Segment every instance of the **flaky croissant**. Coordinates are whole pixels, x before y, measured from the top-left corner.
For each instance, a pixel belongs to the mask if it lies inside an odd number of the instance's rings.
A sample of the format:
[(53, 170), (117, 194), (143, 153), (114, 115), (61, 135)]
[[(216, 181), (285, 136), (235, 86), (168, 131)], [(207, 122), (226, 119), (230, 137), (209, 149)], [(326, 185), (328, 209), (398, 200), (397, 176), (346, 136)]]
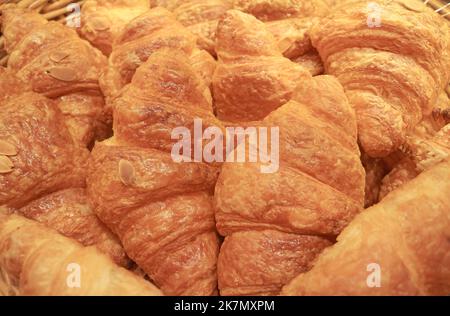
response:
[(77, 30), (80, 35), (101, 51), (107, 56), (111, 53), (113, 40), (120, 32), (125, 25), (133, 19), (149, 9), (149, 4), (148, 0), (89, 0), (84, 3), (80, 14), (81, 22), (81, 26)]
[(233, 0), (233, 8), (253, 15), (262, 21), (268, 21), (279, 20), (296, 17), (319, 16), (323, 16), (327, 14), (329, 10), (326, 1), (322, 0), (313, 0), (309, 1), (299, 0)]
[(415, 129), (407, 134), (406, 141), (395, 155), (396, 161), (388, 175), (383, 178), (379, 196), (380, 200), (390, 192), (416, 177), (420, 173), (432, 167), (450, 156), (450, 100), (446, 93), (444, 92), (439, 95), (438, 101), (431, 115), (427, 116)]
[(114, 264), (109, 258), (102, 254), (94, 247), (83, 247), (77, 243), (36, 222), (31, 221), (16, 215), (6, 216), (0, 213), (0, 295), (41, 295), (45, 296), (90, 295), (146, 295), (150, 296), (161, 295), (160, 291), (153, 285), (130, 272)]
[(181, 50), (190, 56), (191, 64), (204, 79), (210, 82), (215, 66), (215, 61), (213, 57), (205, 51), (198, 49), (196, 45), (196, 37), (178, 22), (173, 14), (164, 8), (158, 7), (148, 11), (129, 22), (115, 39), (112, 52), (109, 58), (109, 65), (101, 81), (103, 93), (110, 99), (114, 98), (126, 84), (130, 83), (133, 76), (137, 68), (142, 64), (157, 50), (164, 47)]
[(0, 103), (0, 207), (5, 208), (8, 212), (16, 211), (26, 216), (42, 222), (73, 238), (86, 245), (96, 245), (104, 252), (112, 257), (117, 263), (126, 266), (129, 262), (119, 242), (96, 217), (87, 202), (84, 191), (88, 153), (86, 149), (72, 139), (68, 129), (65, 125), (64, 118), (54, 101), (32, 92), (25, 92)]
[(340, 235), (336, 244), (323, 252), (319, 257), (311, 271), (300, 275), (283, 288), (282, 295), (448, 295), (450, 291), (450, 245), (448, 238), (450, 231), (450, 161), (439, 164), (390, 194), (380, 203), (358, 215)]
[(395, 151), (404, 143), (407, 132), (419, 123), (424, 115), (430, 114), (432, 107), (439, 93), (448, 82), (450, 73), (450, 37), (448, 27), (441, 17), (418, 0), (384, 0), (376, 2), (376, 7), (368, 5), (367, 1), (359, 0), (347, 0), (312, 28), (310, 33), (313, 45), (317, 48), (325, 65), (326, 72), (337, 76), (344, 87), (350, 102), (355, 109), (358, 117), (359, 140), (365, 152), (371, 157), (384, 157)]
[(213, 115), (206, 85), (191, 66), (189, 58), (179, 50), (166, 48), (153, 53), (137, 70), (130, 84), (124, 88), (114, 102), (114, 138), (95, 144), (90, 160), (88, 180), (88, 195), (97, 215), (121, 240), (127, 253), (166, 295), (211, 295), (217, 293), (217, 283), (216, 266), (219, 244), (215, 228), (212, 194), (219, 170), (216, 166), (198, 162), (175, 163), (171, 154), (171, 149), (174, 142), (171, 138), (171, 130), (178, 126), (185, 126), (193, 131), (194, 118), (201, 118), (206, 126), (208, 122), (220, 125)]
[[(106, 66), (107, 60), (99, 51), (90, 46), (88, 42), (80, 39), (75, 31), (57, 22), (49, 22), (35, 12), (27, 11), (14, 7), (2, 10), (2, 29), (5, 39), (5, 46), (10, 55), (8, 62), (8, 69), (15, 73), (18, 79), (29, 85), (33, 91), (43, 94), (48, 97), (58, 99), (64, 97), (61, 101), (64, 114), (72, 119), (70, 130), (74, 138), (84, 145), (88, 145), (95, 139), (107, 133), (104, 128), (108, 123), (108, 115), (103, 106), (103, 100), (98, 81), (100, 74)], [(75, 102), (67, 101), (73, 94), (82, 95), (84, 105), (79, 107)], [(84, 107), (81, 114), (80, 107)], [(75, 100), (80, 98), (74, 95)]]
[(162, 6), (172, 11), (178, 20), (182, 24), (192, 33), (197, 36), (197, 45), (201, 48), (207, 51), (214, 56), (216, 55), (215, 49), (216, 31), (218, 21), (228, 9), (232, 8), (230, 0), (192, 0), (182, 1), (174, 0), (170, 1), (158, 0), (150, 1), (152, 6)]
[[(272, 173), (261, 173), (260, 167), (263, 163), (224, 163), (215, 190), (215, 204), (217, 228), (220, 234), (226, 237), (220, 251), (218, 263), (218, 277), (220, 293), (224, 295), (274, 295), (297, 274), (308, 270), (315, 258), (362, 208), (364, 197), (364, 172), (359, 157), (359, 151), (356, 140), (356, 122), (355, 115), (346, 98), (342, 88), (335, 78), (328, 76), (319, 76), (300, 82), (292, 100), (271, 113), (260, 125), (269, 128), (279, 127), (279, 170)], [(275, 146), (275, 140), (271, 139), (271, 146)]]
[(217, 31), (217, 45), (216, 49), (219, 60), (213, 79), (213, 90), (216, 113), (219, 119), (232, 122), (261, 120), (269, 113), (290, 100), (294, 89), (298, 82), (310, 77), (309, 73), (300, 66), (283, 57), (272, 34), (268, 31), (265, 25), (254, 17), (236, 10), (229, 10), (219, 23)]

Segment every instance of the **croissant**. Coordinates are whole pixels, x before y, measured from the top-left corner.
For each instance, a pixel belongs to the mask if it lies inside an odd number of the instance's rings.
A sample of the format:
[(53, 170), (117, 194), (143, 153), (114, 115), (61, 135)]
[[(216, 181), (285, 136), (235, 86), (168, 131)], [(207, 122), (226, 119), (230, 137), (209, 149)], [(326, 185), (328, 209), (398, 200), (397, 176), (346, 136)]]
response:
[(146, 295), (150, 296), (161, 295), (160, 291), (153, 285), (130, 272), (114, 264), (109, 258), (102, 254), (94, 247), (83, 247), (77, 243), (36, 222), (28, 220), (16, 215), (7, 216), (0, 214), (0, 295), (40, 295), (44, 296), (91, 295)]
[(232, 122), (253, 121), (261, 120), (269, 113), (290, 100), (297, 83), (310, 77), (309, 73), (300, 66), (283, 57), (272, 34), (268, 31), (265, 25), (252, 16), (235, 10), (229, 10), (219, 22), (217, 32), (217, 51), (219, 62), (213, 77), (213, 92), (215, 103), (215, 110), (219, 119)]
[[(2, 10), (2, 29), (5, 39), (5, 46), (10, 55), (8, 62), (8, 68), (22, 81), (30, 85), (32, 90), (51, 98), (65, 98), (72, 99), (71, 94), (82, 94), (82, 97), (74, 96), (75, 101), (61, 100), (63, 111), (67, 117), (70, 117), (72, 122), (70, 130), (75, 139), (86, 146), (98, 137), (107, 134), (108, 112), (104, 107), (98, 81), (101, 71), (106, 65), (106, 59), (101, 53), (79, 38), (75, 31), (56, 22), (49, 22), (36, 13), (13, 7)], [(83, 105), (76, 105), (81, 97)]]
[(385, 157), (395, 151), (405, 142), (407, 132), (413, 129), (421, 120), (423, 116), (429, 114), (438, 95), (448, 82), (450, 73), (449, 29), (440, 16), (418, 0), (379, 0), (374, 8), (362, 0), (348, 0), (339, 5), (333, 12), (312, 28), (310, 34), (313, 45), (318, 51), (325, 65), (326, 72), (336, 76), (345, 88), (350, 104), (355, 108), (358, 118), (359, 140), (364, 151), (371, 157)]
[(380, 200), (390, 192), (414, 178), (423, 171), (450, 157), (450, 100), (446, 93), (444, 92), (439, 95), (438, 101), (431, 115), (427, 116), (415, 129), (407, 134), (406, 141), (402, 146), (396, 155), (396, 162), (392, 167), (391, 171), (383, 178), (380, 190), (379, 198)]
[(149, 56), (157, 50), (166, 47), (181, 50), (191, 57), (191, 64), (209, 85), (215, 66), (215, 61), (213, 57), (205, 51), (199, 50), (196, 46), (196, 37), (180, 24), (176, 20), (174, 15), (166, 9), (158, 7), (150, 10), (129, 22), (115, 39), (106, 72), (101, 80), (102, 90), (108, 99), (112, 99), (117, 96), (122, 88), (130, 82), (137, 68), (149, 58)]
[(149, 5), (148, 0), (104, 0), (100, 1), (92, 0), (88, 0), (83, 4), (80, 16), (81, 20), (81, 26), (77, 30), (81, 37), (89, 41), (92, 45), (100, 50), (104, 55), (109, 56), (112, 50), (112, 44), (114, 39), (126, 24), (136, 17), (145, 12), (149, 9)]
[(448, 267), (450, 266), (450, 246), (448, 239), (450, 228), (450, 162), (446, 161), (437, 165), (390, 194), (378, 204), (358, 215), (340, 235), (336, 244), (323, 252), (318, 258), (312, 270), (297, 277), (283, 288), (282, 295), (447, 295), (450, 291), (450, 275)]
[(0, 103), (0, 206), (8, 212), (16, 211), (30, 218), (35, 219), (86, 245), (96, 245), (101, 250), (112, 257), (117, 263), (126, 266), (129, 262), (118, 240), (95, 216), (88, 204), (84, 190), (88, 155), (88, 151), (72, 139), (62, 115), (55, 102), (33, 92), (25, 92)]
[(262, 21), (268, 21), (279, 20), (296, 17), (323, 16), (327, 14), (329, 10), (325, 0), (314, 0), (310, 1), (296, 0), (234, 0), (233, 5), (234, 9), (239, 10), (252, 15)]
[(218, 21), (228, 9), (232, 8), (230, 1), (224, 0), (194, 0), (180, 1), (176, 0), (168, 1), (154, 0), (150, 2), (153, 7), (162, 6), (172, 11), (178, 21), (186, 27), (192, 33), (197, 36), (197, 46), (207, 51), (214, 56), (216, 55), (215, 49), (216, 31)]
[[(260, 123), (262, 127), (273, 128), (279, 127), (279, 170), (273, 173), (260, 173), (262, 162), (224, 163), (216, 185), (214, 197), (217, 227), (220, 234), (226, 236), (218, 260), (218, 281), (221, 295), (277, 295), (282, 286), (299, 273), (309, 270), (314, 259), (322, 250), (332, 244), (333, 239), (362, 208), (364, 199), (364, 172), (359, 157), (359, 151), (356, 140), (356, 118), (339, 83), (332, 76), (317, 76), (299, 84), (291, 101), (271, 113)], [(273, 147), (276, 140), (270, 139)]]
[(382, 159), (378, 158), (373, 158), (369, 157), (366, 153), (362, 153), (361, 158), (362, 163), (365, 170), (366, 177), (365, 178), (365, 198), (364, 207), (367, 208), (375, 204), (379, 201), (379, 195), (382, 190), (382, 182), (385, 177), (389, 172), (389, 167), (387, 163)]
[(214, 118), (206, 84), (191, 67), (189, 57), (179, 50), (167, 48), (156, 51), (137, 70), (130, 84), (124, 87), (114, 102), (114, 138), (95, 144), (89, 163), (87, 183), (89, 199), (100, 219), (120, 238), (126, 252), (161, 290), (168, 295), (212, 295), (217, 293), (216, 263), (219, 249), (219, 241), (216, 233), (212, 200), (212, 195), (219, 170), (217, 165), (200, 162), (177, 163), (170, 152), (174, 143), (171, 137), (172, 129), (178, 126), (187, 126), (192, 132), (195, 117), (201, 119), (206, 124), (221, 124)]

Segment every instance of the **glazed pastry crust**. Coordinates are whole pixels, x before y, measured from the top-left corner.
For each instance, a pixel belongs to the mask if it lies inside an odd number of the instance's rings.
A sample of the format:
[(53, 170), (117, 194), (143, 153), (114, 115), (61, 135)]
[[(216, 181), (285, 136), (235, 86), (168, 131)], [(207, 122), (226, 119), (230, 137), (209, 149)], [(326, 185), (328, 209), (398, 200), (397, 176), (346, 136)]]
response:
[(16, 147), (17, 155), (9, 157), (14, 166), (13, 171), (5, 174), (0, 174), (0, 205), (16, 208), (20, 208), (29, 202), (46, 194), (70, 187), (83, 187), (86, 174), (86, 167), (88, 155), (87, 150), (74, 143), (66, 127), (61, 113), (54, 102), (44, 97), (34, 93), (28, 92), (15, 97), (4, 103), (0, 104), (0, 139)]
[(322, 0), (303, 1), (301, 0), (234, 0), (233, 3), (234, 9), (242, 11), (253, 15), (262, 21), (269, 21), (278, 20), (295, 17), (316, 16), (324, 16), (329, 12), (326, 3)]
[(318, 50), (325, 65), (326, 72), (337, 76), (344, 87), (350, 102), (355, 109), (358, 117), (359, 140), (365, 152), (371, 157), (385, 157), (399, 148), (405, 140), (407, 132), (419, 123), (424, 115), (429, 114), (438, 95), (448, 82), (450, 73), (449, 37), (448, 28), (440, 16), (424, 5), (415, 0), (406, 1), (402, 0), (376, 2), (383, 8), (381, 27), (368, 28), (367, 22), (367, 1), (351, 0), (339, 6), (310, 31), (312, 43)]
[[(448, 161), (439, 164), (390, 194), (380, 203), (365, 211), (355, 218), (339, 237), (337, 244), (324, 251), (319, 257), (311, 271), (300, 275), (283, 289), (282, 295), (447, 295), (450, 290), (450, 252), (448, 237), (450, 225), (449, 201), (450, 193), (450, 165)], [(370, 273), (365, 268), (371, 263), (377, 263), (381, 269), (381, 287), (369, 287), (366, 282)]]
[(56, 230), (63, 235), (73, 239), (85, 246), (96, 246), (101, 252), (110, 256), (116, 264), (126, 267), (131, 264), (116, 236), (111, 233), (101, 221), (97, 218), (87, 200), (86, 193), (84, 188), (70, 188), (47, 195), (31, 202), (16, 211), (21, 215), (39, 222)]
[(275, 294), (296, 274), (307, 271), (316, 255), (331, 243), (325, 236), (332, 238), (340, 232), (362, 208), (364, 196), (364, 172), (359, 159), (359, 150), (356, 143), (356, 119), (340, 85), (332, 76), (319, 76), (308, 80), (298, 86), (292, 100), (274, 111), (261, 122), (259, 126), (280, 128), (279, 145), (279, 170), (274, 173), (261, 173), (261, 163), (224, 163), (215, 190), (215, 204), (217, 228), (220, 234), (226, 237), (219, 256), (218, 268), (220, 294), (230, 295), (257, 294)]
[(81, 14), (81, 26), (78, 30), (78, 33), (107, 56), (111, 53), (113, 41), (115, 37), (127, 23), (149, 9), (149, 5), (148, 0), (104, 0), (100, 1), (90, 0), (83, 3)]
[(198, 62), (198, 52), (196, 46), (196, 37), (185, 28), (176, 20), (174, 15), (166, 9), (158, 7), (150, 10), (136, 18), (126, 25), (122, 31), (115, 39), (113, 46), (113, 50), (109, 58), (109, 65), (101, 81), (102, 86), (102, 90), (106, 97), (111, 98), (115, 97), (126, 84), (130, 83), (137, 68), (141, 65), (156, 51), (162, 48), (169, 48), (182, 51), (188, 55), (196, 55), (191, 64), (198, 66), (197, 73), (205, 76), (204, 79), (212, 75), (210, 68), (214, 60), (209, 54), (203, 55), (199, 55), (203, 58), (203, 62)]
[(193, 131), (194, 118), (201, 118), (205, 129), (208, 124), (222, 126), (213, 115), (209, 91), (204, 81), (196, 73), (190, 64), (188, 56), (174, 49), (164, 48), (152, 54), (145, 63), (138, 68), (130, 84), (125, 87), (113, 103), (115, 137), (95, 145), (90, 159), (88, 175), (88, 195), (96, 213), (105, 224), (118, 235), (127, 253), (164, 293), (170, 295), (217, 295), (217, 279), (216, 266), (219, 249), (219, 241), (216, 233), (212, 200), (213, 190), (220, 170), (218, 165), (198, 162), (175, 163), (171, 154), (172, 145), (176, 142), (171, 136), (172, 129), (179, 126), (185, 126)]
[[(0, 294), (7, 295), (83, 296), (96, 295), (146, 295), (150, 296), (161, 295), (160, 291), (153, 285), (130, 272), (117, 266), (107, 257), (102, 254), (94, 247), (83, 247), (77, 243), (36, 222), (28, 220), (16, 215), (7, 216), (0, 214)], [(80, 279), (80, 287), (69, 287), (67, 281), (70, 274), (69, 265), (74, 263), (79, 265), (81, 270)]]
[[(9, 52), (8, 67), (15, 72), (20, 80), (31, 83), (33, 91), (43, 94), (49, 97), (56, 97), (82, 91), (99, 91), (98, 79), (102, 70), (106, 65), (106, 58), (97, 50), (91, 47), (89, 43), (80, 39), (75, 31), (56, 22), (48, 22), (36, 17), (30, 17), (31, 13), (25, 13), (18, 9), (3, 10), (3, 19), (2, 30), (5, 35), (5, 46), (10, 48)], [(25, 22), (27, 19), (38, 20), (32, 27)], [(13, 38), (13, 43), (8, 43), (9, 38)]]
[(279, 50), (275, 39), (263, 23), (252, 16), (235, 10), (229, 10), (219, 23), (217, 31), (217, 51), (219, 62), (213, 77), (213, 90), (216, 113), (219, 119), (232, 122), (261, 120), (272, 111), (289, 101), (297, 83), (309, 77), (309, 73), (300, 66), (283, 57)]

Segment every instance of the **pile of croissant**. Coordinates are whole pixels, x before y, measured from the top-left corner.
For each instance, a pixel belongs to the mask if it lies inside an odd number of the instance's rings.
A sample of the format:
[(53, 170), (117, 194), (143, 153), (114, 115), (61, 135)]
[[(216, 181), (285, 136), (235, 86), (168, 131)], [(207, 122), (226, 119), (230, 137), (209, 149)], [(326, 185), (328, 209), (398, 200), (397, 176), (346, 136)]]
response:
[[(449, 295), (450, 289), (450, 100), (445, 91), (450, 79), (450, 31), (448, 21), (418, 0), (376, 0), (381, 9), (380, 24), (372, 28), (368, 23), (368, 0), (86, 0), (82, 8), (79, 27), (70, 27), (9, 3), (1, 6), (1, 28), (8, 57), (7, 67), (0, 67), (0, 295)], [(213, 126), (223, 131), (229, 126), (279, 127), (279, 169), (274, 173), (260, 173), (261, 162), (176, 162), (172, 157), (172, 131), (181, 125), (193, 129), (194, 119), (202, 119), (204, 129)], [(378, 267), (379, 280), (371, 282), (373, 266)], [(68, 282), (78, 266), (78, 283)]]

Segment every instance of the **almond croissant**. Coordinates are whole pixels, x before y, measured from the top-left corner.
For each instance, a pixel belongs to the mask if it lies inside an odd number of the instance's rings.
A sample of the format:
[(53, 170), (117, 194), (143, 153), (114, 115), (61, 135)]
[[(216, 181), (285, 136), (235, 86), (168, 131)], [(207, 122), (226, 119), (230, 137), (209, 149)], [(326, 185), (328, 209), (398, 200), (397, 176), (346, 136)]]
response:
[(220, 124), (213, 116), (206, 85), (193, 69), (187, 56), (178, 50), (166, 48), (153, 53), (137, 70), (130, 84), (124, 87), (114, 102), (114, 138), (95, 144), (89, 164), (88, 195), (97, 215), (121, 240), (127, 253), (166, 295), (212, 295), (217, 293), (216, 265), (219, 243), (215, 228), (212, 194), (219, 170), (215, 165), (197, 162), (175, 162), (170, 152), (174, 142), (171, 137), (172, 129), (179, 126), (192, 127), (194, 118), (199, 117), (206, 123)]
[(446, 161), (437, 165), (388, 195), (380, 204), (374, 206), (357, 216), (339, 236), (336, 244), (323, 252), (318, 258), (312, 270), (297, 277), (283, 288), (282, 295), (448, 295), (450, 291), (450, 244), (448, 238), (450, 231), (450, 162)]
[(102, 254), (94, 247), (83, 247), (79, 244), (37, 223), (16, 215), (7, 216), (0, 214), (0, 295), (64, 296), (71, 295), (81, 296), (94, 295), (146, 295), (150, 296), (161, 295), (160, 291), (150, 283), (138, 277), (131, 272), (117, 266), (108, 258)]
[(143, 63), (157, 50), (161, 48), (167, 48), (178, 49), (184, 52), (190, 57), (192, 66), (196, 68), (198, 72), (204, 79), (208, 81), (208, 85), (215, 67), (215, 60), (205, 51), (198, 49), (196, 45), (196, 37), (178, 22), (173, 14), (164, 8), (159, 7), (150, 10), (134, 19), (128, 23), (115, 39), (107, 70), (101, 81), (104, 94), (110, 99), (118, 95), (121, 89), (130, 82), (137, 68)]
[(450, 37), (448, 27), (441, 17), (418, 0), (387, 0), (377, 1), (378, 10), (372, 9), (365, 0), (348, 0), (339, 6), (312, 29), (310, 33), (313, 45), (317, 48), (325, 65), (326, 72), (335, 75), (345, 88), (349, 101), (356, 111), (358, 119), (359, 140), (365, 152), (372, 157), (385, 157), (399, 148), (405, 141), (407, 132), (414, 128), (421, 120), (423, 115), (429, 115), (439, 92), (447, 85), (450, 74)]
[(149, 5), (148, 0), (88, 0), (83, 4), (80, 16), (81, 20), (81, 27), (77, 30), (80, 35), (101, 51), (107, 56), (111, 53), (113, 40), (120, 32), (125, 25), (133, 19), (149, 9)]
[(236, 122), (261, 120), (268, 114), (283, 104), (289, 101), (298, 82), (310, 78), (309, 73), (300, 66), (283, 57), (272, 34), (268, 31), (265, 25), (252, 16), (235, 10), (229, 10), (219, 23), (217, 31), (217, 51), (219, 62), (213, 77), (213, 91), (217, 116), (222, 120)]
[[(107, 60), (99, 51), (90, 46), (88, 42), (80, 39), (75, 31), (57, 22), (49, 22), (37, 13), (13, 7), (2, 10), (2, 29), (5, 39), (5, 46), (10, 55), (8, 62), (8, 68), (15, 73), (18, 79), (30, 85), (32, 90), (49, 97), (61, 100), (63, 113), (73, 121), (69, 127), (72, 134), (81, 144), (88, 145), (96, 138), (102, 138), (107, 132), (108, 114), (104, 108), (103, 100), (98, 81), (100, 74), (107, 65)], [(84, 99), (83, 105), (78, 106), (78, 99)], [(73, 94), (78, 94), (73, 97), (76, 101), (71, 100)]]
[(77, 240), (85, 245), (95, 245), (105, 253), (109, 255), (119, 264), (126, 266), (129, 262), (118, 240), (97, 218), (88, 204), (84, 192), (88, 151), (72, 140), (71, 136), (65, 124), (63, 116), (53, 101), (32, 92), (25, 92), (0, 103), (0, 206), (8, 211), (16, 211), (30, 218), (40, 221), (64, 234)]
[[(217, 227), (220, 234), (226, 237), (220, 251), (218, 266), (219, 289), (222, 295), (274, 295), (297, 274), (309, 270), (314, 259), (362, 208), (364, 199), (364, 172), (359, 157), (359, 151), (356, 141), (356, 121), (354, 112), (349, 105), (342, 88), (335, 78), (327, 76), (318, 76), (300, 83), (291, 101), (274, 111), (261, 122), (261, 126), (279, 129), (279, 170), (273, 173), (260, 173), (261, 162), (229, 163), (224, 164), (215, 189), (215, 203)], [(272, 148), (277, 144), (271, 139)]]

